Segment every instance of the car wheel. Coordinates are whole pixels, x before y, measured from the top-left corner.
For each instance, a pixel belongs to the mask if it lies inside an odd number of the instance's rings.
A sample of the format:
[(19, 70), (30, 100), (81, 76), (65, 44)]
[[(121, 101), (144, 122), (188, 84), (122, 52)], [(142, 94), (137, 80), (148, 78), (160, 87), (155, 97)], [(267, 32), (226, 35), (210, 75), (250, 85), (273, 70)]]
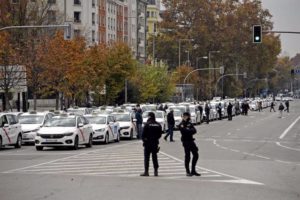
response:
[(105, 137), (105, 142), (103, 143), (108, 144), (109, 142), (109, 134), (107, 133)]
[(90, 134), (89, 139), (89, 141), (86, 145), (87, 148), (91, 148), (93, 144), (93, 136), (94, 135)]
[(73, 150), (77, 150), (79, 145), (79, 140), (77, 135), (74, 142)]
[(15, 146), (15, 148), (21, 148), (22, 144), (22, 138), (20, 134), (19, 133)]
[(133, 130), (131, 128), (130, 135), (130, 140), (134, 139), (133, 138)]
[(43, 150), (43, 146), (36, 146), (36, 150), (38, 151), (42, 151)]

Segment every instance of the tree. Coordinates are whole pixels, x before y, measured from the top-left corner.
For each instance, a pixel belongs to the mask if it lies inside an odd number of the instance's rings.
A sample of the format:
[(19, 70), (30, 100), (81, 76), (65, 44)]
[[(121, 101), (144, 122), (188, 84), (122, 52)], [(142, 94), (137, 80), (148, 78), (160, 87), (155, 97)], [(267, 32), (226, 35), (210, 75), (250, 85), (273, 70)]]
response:
[(87, 73), (87, 69), (84, 70), (81, 65), (83, 61), (86, 46), (83, 38), (77, 38), (68, 41), (64, 40), (63, 32), (57, 32), (54, 38), (50, 38), (48, 42), (40, 46), (41, 60), (41, 64), (44, 69), (42, 73), (43, 84), (43, 88), (42, 93), (46, 95), (52, 94), (56, 94), (56, 109), (58, 109), (59, 101), (59, 94), (62, 93), (67, 97), (74, 98), (78, 94), (83, 91), (88, 87), (89, 82), (86, 82), (86, 79), (81, 79), (81, 77), (86, 77), (84, 73)]
[(106, 103), (109, 104), (113, 103), (117, 97), (119, 93), (123, 90), (125, 84), (125, 80), (130, 78), (130, 77), (134, 72), (135, 67), (137, 63), (136, 62), (133, 58), (131, 53), (131, 49), (126, 44), (122, 43), (115, 43), (110, 46), (109, 47), (108, 51), (107, 66), (109, 69), (109, 73), (107, 74), (107, 78), (105, 83), (106, 89)]
[[(220, 51), (220, 53), (214, 55), (211, 60), (211, 67), (216, 67), (225, 66), (225, 73), (235, 73), (237, 67), (240, 72), (247, 72), (250, 78), (257, 77), (266, 77), (268, 73), (273, 67), (280, 52), (280, 37), (273, 34), (269, 34), (263, 35), (263, 44), (252, 44), (252, 24), (261, 24), (264, 30), (272, 30), (273, 26), (271, 19), (271, 15), (268, 10), (263, 9), (260, 0), (227, 1), (211, 0), (191, 0), (187, 1), (177, 0), (163, 0), (166, 10), (163, 15), (163, 20), (159, 25), (161, 32), (157, 37), (156, 42), (156, 58), (167, 61), (171, 68), (178, 66), (178, 59), (179, 54), (178, 47), (179, 39), (194, 39), (189, 42), (182, 41), (181, 46), (181, 61), (187, 60), (186, 50), (190, 51), (191, 66), (196, 66), (197, 57), (208, 56), (210, 51)], [(232, 85), (238, 85), (242, 86), (246, 84), (244, 81), (231, 78), (224, 79), (225, 86), (225, 94), (230, 94), (234, 96), (241, 94), (241, 87), (232, 87)], [(206, 85), (211, 86), (215, 84), (219, 74), (216, 70), (213, 74), (213, 79), (211, 83), (201, 77), (201, 81), (204, 81)], [(149, 39), (149, 46), (148, 51), (150, 53), (153, 40)]]
[(26, 77), (26, 71), (24, 74), (24, 70), (23, 67), (18, 65), (19, 63), (19, 57), (17, 53), (12, 46), (9, 39), (9, 34), (7, 33), (0, 33), (0, 87), (1, 89), (4, 93), (4, 95), (3, 110), (7, 110), (7, 105), (9, 102), (9, 93), (12, 89), (16, 89), (20, 87), (20, 84), (24, 84)]

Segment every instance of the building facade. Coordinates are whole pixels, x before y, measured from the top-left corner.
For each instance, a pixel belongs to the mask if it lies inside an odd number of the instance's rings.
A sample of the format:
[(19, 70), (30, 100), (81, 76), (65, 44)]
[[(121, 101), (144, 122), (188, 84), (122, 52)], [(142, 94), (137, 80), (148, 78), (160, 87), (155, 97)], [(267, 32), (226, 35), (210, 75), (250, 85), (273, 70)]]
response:
[(148, 38), (152, 35), (157, 33), (158, 31), (158, 23), (162, 20), (160, 16), (160, 0), (148, 0), (147, 13), (147, 38)]
[(147, 0), (49, 0), (48, 2), (52, 4), (51, 10), (49, 10), (49, 19), (55, 19), (55, 15), (64, 15), (66, 20), (74, 23), (74, 36), (85, 36), (88, 45), (92, 45), (95, 43), (104, 43), (109, 44), (115, 42), (123, 42), (127, 44), (131, 47), (133, 55), (143, 63), (146, 59), (146, 18)]

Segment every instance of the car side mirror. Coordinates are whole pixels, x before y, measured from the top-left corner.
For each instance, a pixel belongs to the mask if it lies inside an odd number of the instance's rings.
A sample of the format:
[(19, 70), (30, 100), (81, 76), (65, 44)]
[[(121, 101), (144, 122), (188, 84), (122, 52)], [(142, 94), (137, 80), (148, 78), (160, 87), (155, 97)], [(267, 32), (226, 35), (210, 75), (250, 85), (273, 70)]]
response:
[(83, 123), (79, 123), (78, 126), (80, 128), (84, 126), (84, 124)]

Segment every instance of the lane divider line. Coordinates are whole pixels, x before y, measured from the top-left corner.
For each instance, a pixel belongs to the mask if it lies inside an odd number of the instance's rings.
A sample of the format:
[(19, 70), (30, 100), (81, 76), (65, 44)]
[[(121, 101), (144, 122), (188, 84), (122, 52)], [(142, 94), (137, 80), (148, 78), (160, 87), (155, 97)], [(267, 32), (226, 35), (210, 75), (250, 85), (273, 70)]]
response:
[(280, 135), (279, 139), (283, 139), (287, 134), (296, 124), (300, 119), (300, 115), (285, 131)]

